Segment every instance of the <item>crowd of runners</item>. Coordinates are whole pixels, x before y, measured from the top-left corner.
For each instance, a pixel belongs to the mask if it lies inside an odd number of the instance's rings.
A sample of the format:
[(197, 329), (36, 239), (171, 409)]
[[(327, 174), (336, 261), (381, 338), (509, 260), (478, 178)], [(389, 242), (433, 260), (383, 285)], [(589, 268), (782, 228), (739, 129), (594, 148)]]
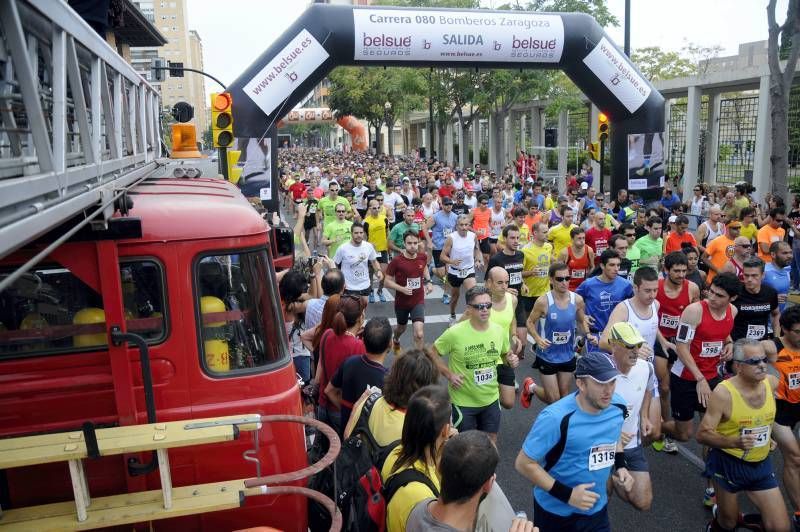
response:
[[(800, 307), (788, 305), (789, 294), (799, 288), (793, 249), (800, 249), (800, 207), (773, 196), (756, 202), (746, 184), (713, 193), (698, 185), (688, 199), (667, 188), (660, 200), (646, 204), (623, 189), (612, 197), (597, 190), (589, 165), (567, 175), (564, 183), (542, 182), (536, 158), (526, 158), (499, 173), (477, 166), (459, 169), (437, 161), (295, 148), (279, 153), (284, 211), (295, 225), (296, 269), (279, 274), (287, 329), (298, 374), (320, 391), (316, 414), (346, 437), (361, 415), (368, 385), (383, 389), (383, 397), (369, 410), (369, 426), (380, 445), (401, 441), (381, 470), (385, 482), (404, 469), (419, 469), (432, 482), (414, 481), (398, 490), (388, 505), (388, 530), (463, 530), (481, 498), (491, 491), (497, 456), (489, 442), (496, 441), (503, 409), (528, 408), (534, 400), (546, 405), (534, 421), (514, 464), (533, 487), (533, 520), (540, 530), (609, 530), (607, 499), (614, 494), (640, 511), (649, 511), (657, 487), (649, 476), (645, 445), (666, 453), (677, 453), (677, 444), (693, 438), (703, 445), (707, 483), (697, 494), (714, 512), (706, 530), (724, 531), (751, 526), (755, 530), (800, 530), (800, 448), (794, 430), (800, 418)], [(438, 285), (449, 311), (449, 327), (428, 347), (424, 342), (425, 297)], [(395, 325), (382, 317), (365, 320), (366, 307), (393, 294)], [(782, 484), (791, 506), (787, 509), (769, 453), (777, 448), (783, 457)], [(517, 381), (514, 369), (524, 360), (538, 370), (538, 377)], [(741, 515), (737, 496), (743, 491), (761, 515)], [(410, 322), (413, 348), (400, 352), (400, 342)], [(463, 467), (465, 455), (479, 458), (487, 467)], [(516, 530), (531, 530), (534, 524), (518, 518)], [(384, 365), (387, 352), (394, 349), (394, 363), (388, 370)], [(447, 380), (444, 396), (434, 388)]]

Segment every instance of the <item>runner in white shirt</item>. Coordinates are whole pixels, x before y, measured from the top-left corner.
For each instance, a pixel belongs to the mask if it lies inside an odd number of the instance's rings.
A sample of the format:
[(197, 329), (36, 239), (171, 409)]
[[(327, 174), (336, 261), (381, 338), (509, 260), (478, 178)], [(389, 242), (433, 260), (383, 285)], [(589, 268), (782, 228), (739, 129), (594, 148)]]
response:
[(470, 231), (470, 219), (468, 215), (460, 215), (457, 221), (457, 231), (447, 236), (439, 260), (447, 266), (447, 280), (451, 287), (450, 310), (450, 319), (451, 325), (456, 322), (455, 309), (460, 293), (461, 286), (468, 290), (476, 284), (475, 274), (476, 268), (483, 268), (482, 256), (475, 233)]
[(351, 228), (351, 240), (339, 246), (333, 258), (334, 262), (344, 275), (345, 281), (345, 293), (360, 296), (362, 300), (362, 307), (366, 307), (368, 303), (368, 297), (371, 291), (371, 286), (369, 272), (370, 263), (379, 281), (383, 280), (383, 274), (377, 259), (377, 254), (373, 245), (364, 241), (364, 229), (362, 223), (354, 222)]
[(384, 204), (386, 207), (386, 213), (391, 225), (398, 219), (395, 215), (396, 211), (399, 210), (401, 214), (405, 207), (405, 203), (400, 194), (394, 191), (394, 187), (387, 185), (385, 194), (384, 195)]
[(608, 341), (611, 351), (611, 357), (621, 374), (616, 380), (615, 392), (625, 400), (628, 411), (622, 429), (622, 440), (624, 447), (624, 457), (628, 470), (634, 479), (633, 489), (626, 490), (615, 484), (614, 488), (618, 496), (640, 511), (649, 511), (653, 496), (648, 464), (643, 449), (643, 439), (652, 436), (653, 426), (648, 416), (642, 416), (641, 412), (647, 412), (652, 403), (659, 403), (651, 399), (657, 388), (654, 369), (651, 363), (642, 359), (639, 351), (647, 342), (631, 322), (619, 321), (607, 330), (609, 337)]

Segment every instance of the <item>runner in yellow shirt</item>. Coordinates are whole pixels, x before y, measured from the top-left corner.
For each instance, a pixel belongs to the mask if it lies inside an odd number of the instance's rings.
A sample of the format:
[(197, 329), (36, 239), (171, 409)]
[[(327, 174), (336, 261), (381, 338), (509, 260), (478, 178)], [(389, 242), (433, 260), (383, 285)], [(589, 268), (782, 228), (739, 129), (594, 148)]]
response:
[[(550, 228), (547, 234), (547, 240), (553, 244), (553, 258), (557, 258), (563, 250), (570, 246), (572, 242), (570, 231), (577, 226), (573, 223), (575, 214), (573, 210), (566, 205), (562, 205), (559, 210), (562, 220), (559, 224)], [(545, 279), (547, 276), (547, 272), (545, 272)]]

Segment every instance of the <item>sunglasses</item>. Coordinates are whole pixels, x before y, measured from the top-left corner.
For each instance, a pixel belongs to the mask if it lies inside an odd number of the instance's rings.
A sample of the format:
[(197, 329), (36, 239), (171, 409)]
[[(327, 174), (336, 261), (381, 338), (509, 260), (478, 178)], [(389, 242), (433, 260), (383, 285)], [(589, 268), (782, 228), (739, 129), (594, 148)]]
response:
[(346, 213), (346, 211), (344, 210), (338, 210), (338, 209), (334, 212), (339, 213)]
[(643, 343), (629, 344), (626, 343), (620, 340), (617, 340), (618, 343), (628, 349), (638, 349), (642, 347)]
[(739, 360), (735, 361), (737, 362), (751, 366), (757, 366), (761, 364), (766, 364), (767, 362), (767, 358), (765, 357), (759, 357), (757, 358), (752, 358), (743, 360)]
[(478, 310), (488, 310), (492, 308), (492, 303), (490, 302), (491, 303), (473, 304), (467, 304), (472, 308)]
[(572, 278), (569, 276), (554, 276), (553, 279), (557, 282), (563, 282), (568, 281)]

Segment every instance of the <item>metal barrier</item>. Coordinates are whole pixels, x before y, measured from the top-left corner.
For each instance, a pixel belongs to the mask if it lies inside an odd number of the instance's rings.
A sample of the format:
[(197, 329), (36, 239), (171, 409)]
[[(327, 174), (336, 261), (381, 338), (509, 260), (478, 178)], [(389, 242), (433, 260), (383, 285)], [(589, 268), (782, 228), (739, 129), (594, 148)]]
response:
[(63, 1), (41, 0), (3, 0), (0, 4), (0, 167), (0, 258), (90, 208), (102, 208), (92, 223), (102, 225), (113, 215), (114, 194), (145, 177), (156, 167), (155, 160), (161, 156), (160, 105), (158, 93), (121, 56)]

